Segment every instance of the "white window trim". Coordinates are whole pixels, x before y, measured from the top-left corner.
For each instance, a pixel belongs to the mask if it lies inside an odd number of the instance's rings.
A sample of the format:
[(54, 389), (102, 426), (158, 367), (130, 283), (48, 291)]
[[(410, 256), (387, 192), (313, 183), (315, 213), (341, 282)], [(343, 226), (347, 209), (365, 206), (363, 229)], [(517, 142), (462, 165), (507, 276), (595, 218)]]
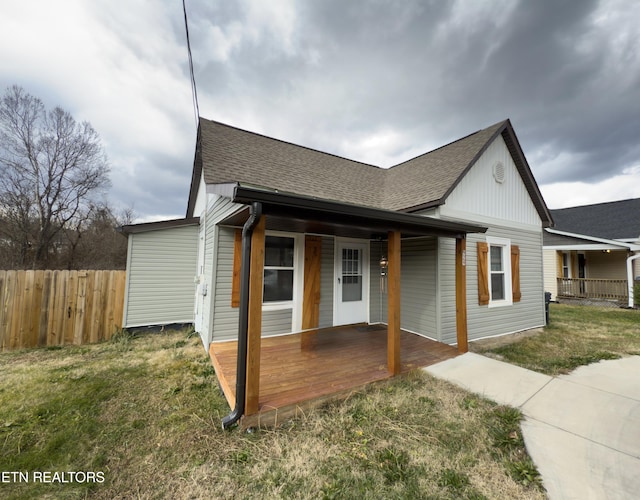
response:
[[(488, 282), (489, 298), (490, 296), (488, 308), (509, 306), (513, 305), (512, 281), (511, 268), (511, 243), (509, 239), (487, 236), (486, 239), (488, 246), (487, 258)], [(494, 246), (502, 247), (502, 253), (504, 270), (505, 288), (505, 299), (501, 300), (494, 300), (492, 296), (491, 275), (491, 247)]]
[[(570, 253), (566, 251), (562, 251), (562, 266), (561, 273), (563, 278), (566, 279), (570, 279), (572, 278), (572, 274), (571, 257)], [(564, 261), (566, 257), (567, 266), (566, 264), (567, 271), (567, 275), (565, 278), (564, 274), (564, 270), (565, 268)]]
[(262, 311), (272, 311), (292, 309), (292, 331), (297, 331), (301, 329), (301, 321), (303, 293), (304, 265), (304, 234), (275, 231), (265, 231), (265, 236), (272, 236), (294, 238), (294, 268), (293, 299), (286, 301), (263, 302), (262, 307)]

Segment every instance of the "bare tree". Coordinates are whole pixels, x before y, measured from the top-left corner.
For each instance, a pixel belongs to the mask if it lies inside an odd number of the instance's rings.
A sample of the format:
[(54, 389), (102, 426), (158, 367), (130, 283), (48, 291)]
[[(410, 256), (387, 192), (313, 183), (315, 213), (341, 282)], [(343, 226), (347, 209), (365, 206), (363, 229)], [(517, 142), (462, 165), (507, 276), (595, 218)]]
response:
[(59, 107), (47, 111), (41, 100), (27, 93), (20, 87), (15, 85), (7, 89), (0, 103), (0, 216), (6, 221), (2, 236), (20, 250), (21, 266), (43, 267), (47, 265), (51, 256), (55, 251), (54, 244), (59, 233), (91, 214), (89, 207), (94, 196), (109, 186), (109, 167), (98, 134), (88, 122), (78, 123), (70, 114)]
[(128, 239), (117, 231), (117, 227), (132, 223), (135, 217), (133, 209), (129, 208), (117, 211), (105, 203), (90, 206), (90, 214), (86, 219), (67, 229), (63, 233), (67, 241), (64, 251), (60, 253), (57, 266), (69, 269), (125, 269)]

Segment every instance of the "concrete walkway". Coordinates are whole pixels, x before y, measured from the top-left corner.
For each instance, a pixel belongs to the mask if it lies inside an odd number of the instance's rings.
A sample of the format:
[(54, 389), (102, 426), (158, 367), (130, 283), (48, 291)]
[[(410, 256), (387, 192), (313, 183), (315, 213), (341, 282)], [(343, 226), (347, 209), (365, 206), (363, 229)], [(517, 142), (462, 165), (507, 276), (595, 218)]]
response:
[(466, 354), (428, 367), (424, 371), (500, 403), (520, 408), (525, 417), (521, 427), (528, 452), (537, 466), (550, 499), (631, 499), (640, 497), (640, 355), (580, 367), (568, 375), (551, 377), (473, 353)]

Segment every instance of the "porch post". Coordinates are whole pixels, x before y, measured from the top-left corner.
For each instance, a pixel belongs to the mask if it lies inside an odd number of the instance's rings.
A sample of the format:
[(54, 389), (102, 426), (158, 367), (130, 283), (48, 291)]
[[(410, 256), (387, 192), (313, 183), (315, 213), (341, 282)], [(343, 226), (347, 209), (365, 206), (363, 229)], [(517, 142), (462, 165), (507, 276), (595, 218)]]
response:
[(456, 304), (456, 322), (457, 342), (458, 352), (463, 353), (468, 351), (467, 313), (466, 286), (466, 238), (456, 238), (455, 276)]
[(401, 304), (400, 286), (401, 280), (401, 233), (398, 231), (389, 231), (388, 236), (388, 322), (387, 355), (388, 372), (393, 375), (399, 374), (401, 370), (400, 342), (401, 314), (400, 308)]
[(263, 214), (253, 232), (251, 248), (248, 325), (247, 346), (247, 363), (245, 409), (245, 416), (257, 413), (259, 406), (260, 355), (261, 351), (261, 331), (264, 263), (265, 241), (265, 217)]
[(314, 346), (319, 322), (320, 288), (321, 254), (322, 239), (318, 236), (305, 235), (304, 263), (304, 274), (303, 297), (302, 319), (301, 350), (310, 349)]

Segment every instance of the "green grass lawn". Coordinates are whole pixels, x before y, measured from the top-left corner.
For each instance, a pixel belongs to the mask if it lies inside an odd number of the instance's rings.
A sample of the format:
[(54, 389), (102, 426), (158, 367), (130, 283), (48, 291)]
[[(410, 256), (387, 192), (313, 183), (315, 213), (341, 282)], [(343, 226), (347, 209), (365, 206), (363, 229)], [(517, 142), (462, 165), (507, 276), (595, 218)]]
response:
[(567, 373), (580, 366), (606, 359), (614, 359), (628, 355), (640, 355), (640, 310), (556, 304), (550, 304), (550, 323), (541, 334), (523, 339), (515, 343), (496, 347), (473, 347), (474, 351), (495, 357), (537, 371), (551, 375)]
[[(520, 433), (520, 411), (497, 405), (420, 372), (376, 385), (309, 413), (276, 429), (251, 432), (221, 431), (220, 419), (230, 410), (220, 393), (211, 364), (198, 338), (179, 331), (135, 336), (122, 335), (110, 342), (90, 346), (35, 350), (0, 354), (0, 471), (29, 473), (29, 482), (0, 481), (0, 498), (351, 498), (544, 498), (537, 473), (526, 453)], [(33, 482), (34, 473), (99, 473), (104, 482)]]

